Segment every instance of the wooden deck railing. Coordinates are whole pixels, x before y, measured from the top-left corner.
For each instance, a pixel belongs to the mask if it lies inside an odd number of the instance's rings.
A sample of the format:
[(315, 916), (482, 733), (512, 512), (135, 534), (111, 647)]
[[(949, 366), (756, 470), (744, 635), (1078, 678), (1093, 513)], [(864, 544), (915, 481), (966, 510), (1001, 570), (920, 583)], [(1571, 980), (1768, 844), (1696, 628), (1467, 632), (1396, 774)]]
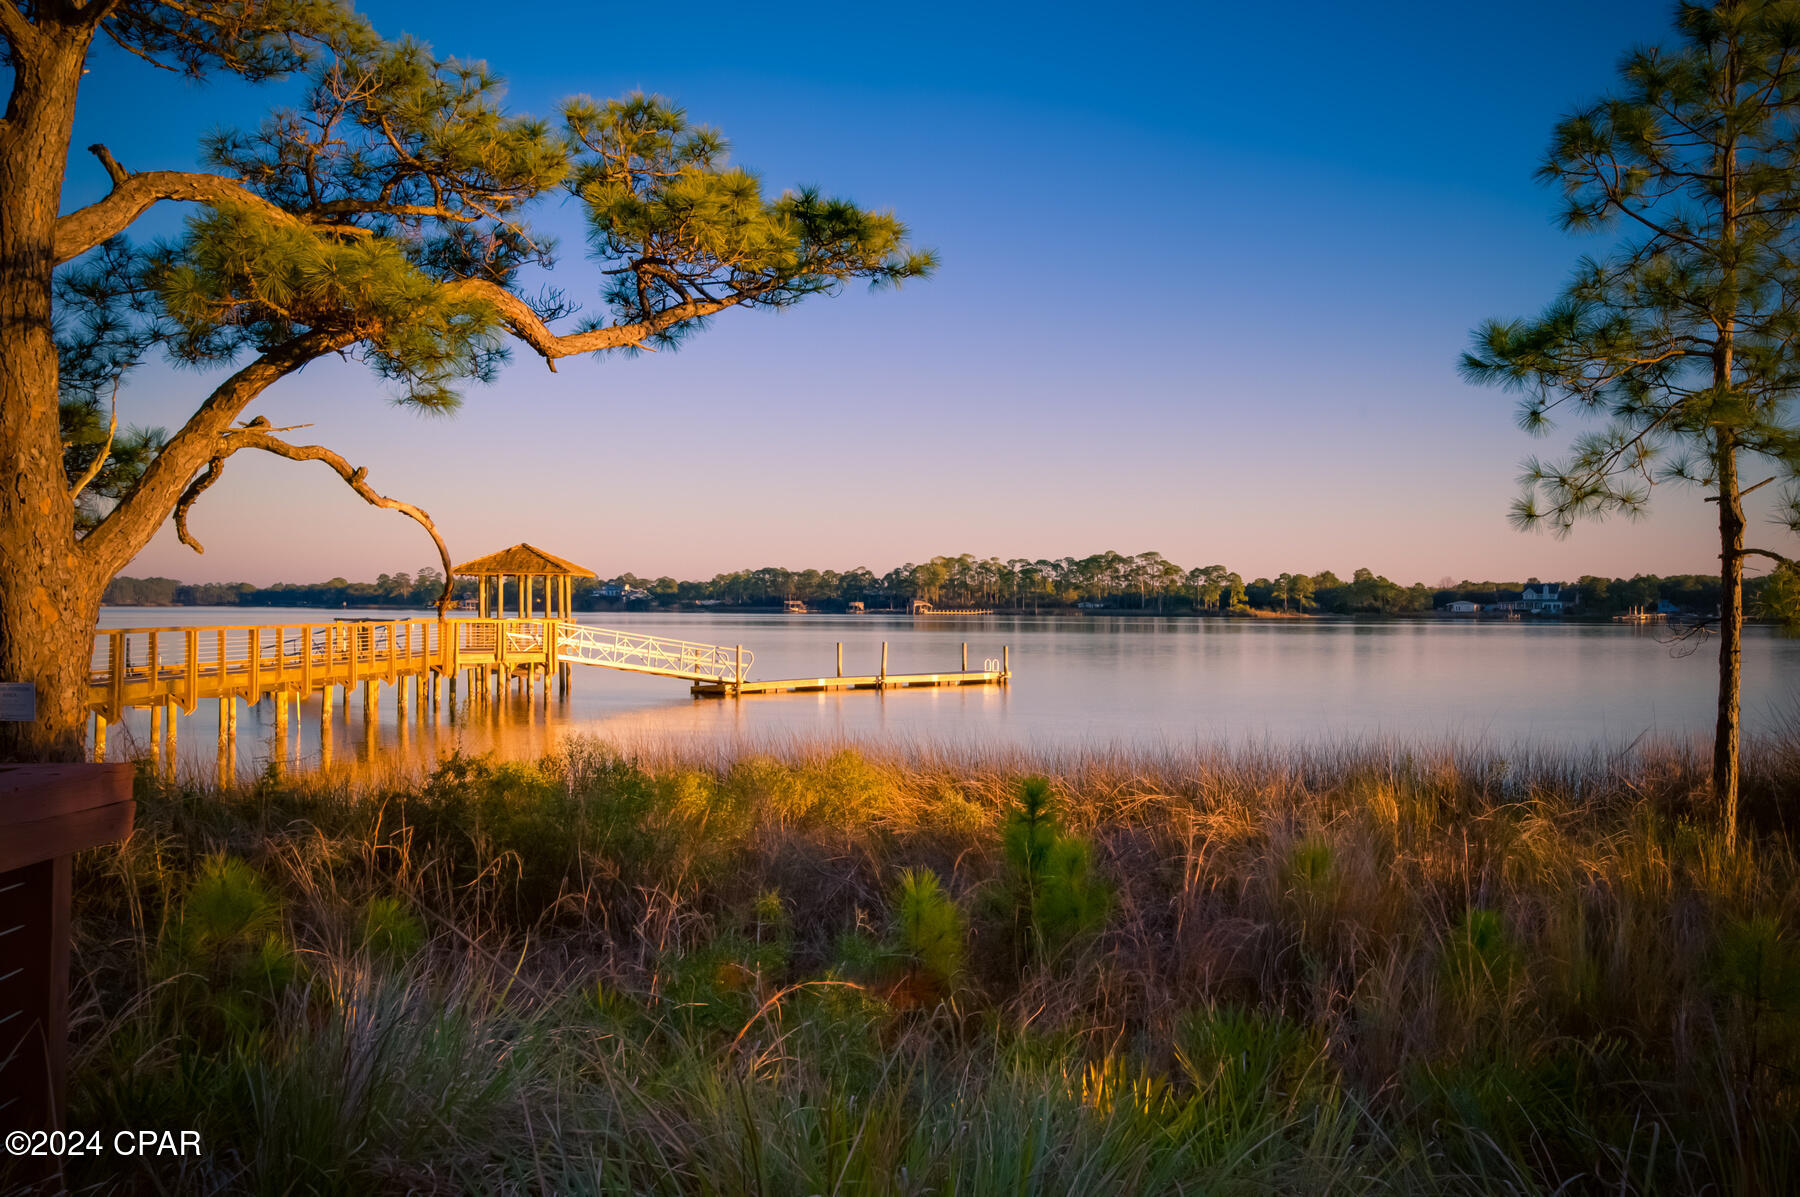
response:
[(347, 684), (373, 678), (386, 681), (436, 668), (450, 668), (442, 626), (435, 618), (387, 621), (340, 621), (325, 623), (105, 629), (97, 633), (90, 665), (90, 705), (116, 719), (124, 707), (174, 700), (191, 713), (202, 698), (236, 696), (254, 699), (272, 690), (289, 689), (305, 693), (325, 684)]

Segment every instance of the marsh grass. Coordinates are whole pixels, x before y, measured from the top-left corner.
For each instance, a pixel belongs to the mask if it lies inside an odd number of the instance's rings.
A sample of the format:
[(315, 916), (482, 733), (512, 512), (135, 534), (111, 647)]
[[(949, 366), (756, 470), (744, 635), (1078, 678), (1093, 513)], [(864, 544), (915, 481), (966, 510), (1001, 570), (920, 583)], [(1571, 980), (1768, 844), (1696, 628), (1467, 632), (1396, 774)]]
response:
[(1576, 758), (1378, 747), (1181, 753), (876, 752), (794, 745), (779, 754), (633, 754), (582, 741), (538, 763), (451, 758), (425, 779), (271, 778), (225, 792), (141, 781), (136, 835), (78, 862), (72, 1126), (200, 1128), (204, 1159), (78, 1167), (74, 1183), (155, 1192), (879, 1193), (1780, 1191), (1800, 1168), (1800, 873), (1783, 815), (1800, 788), (1800, 756), (1778, 743), (1752, 754), (1744, 804), (1754, 828), (1736, 854), (1725, 851), (1706, 797), (1704, 763), (1670, 748)]

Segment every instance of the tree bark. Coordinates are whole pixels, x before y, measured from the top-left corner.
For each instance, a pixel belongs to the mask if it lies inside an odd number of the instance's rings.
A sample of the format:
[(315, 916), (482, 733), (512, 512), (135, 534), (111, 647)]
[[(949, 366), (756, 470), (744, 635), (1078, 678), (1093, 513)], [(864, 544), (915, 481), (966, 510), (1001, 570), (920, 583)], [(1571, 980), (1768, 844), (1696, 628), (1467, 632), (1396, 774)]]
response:
[(1735, 439), (1723, 430), (1719, 436), (1718, 471), (1719, 528), (1721, 551), (1721, 573), (1719, 678), (1713, 768), (1713, 791), (1722, 808), (1727, 846), (1735, 847), (1737, 833), (1740, 765), (1740, 738), (1742, 603), (1745, 522), (1738, 481)]
[(45, 19), (13, 38), (13, 91), (0, 132), (0, 682), (29, 683), (36, 689), (36, 721), (0, 724), (0, 761), (69, 761), (83, 757), (86, 679), (101, 585), (77, 537), (60, 441), (57, 355), (51, 326), (55, 229), (78, 88), (91, 31)]
[[(1744, 521), (1736, 456), (1736, 436), (1728, 423), (1721, 421), (1716, 435), (1716, 463), (1721, 553), (1720, 648), (1713, 772), (1714, 795), (1722, 808), (1727, 848), (1735, 850), (1738, 828), (1743, 551)], [(1714, 404), (1726, 404), (1734, 382), (1735, 325), (1739, 302), (1736, 284), (1738, 181), (1736, 141), (1730, 137), (1723, 146), (1721, 181), (1723, 260), (1723, 307), (1714, 361)], [(1740, 74), (1735, 50), (1728, 50), (1723, 75), (1725, 90), (1721, 109), (1728, 111), (1737, 98)]]

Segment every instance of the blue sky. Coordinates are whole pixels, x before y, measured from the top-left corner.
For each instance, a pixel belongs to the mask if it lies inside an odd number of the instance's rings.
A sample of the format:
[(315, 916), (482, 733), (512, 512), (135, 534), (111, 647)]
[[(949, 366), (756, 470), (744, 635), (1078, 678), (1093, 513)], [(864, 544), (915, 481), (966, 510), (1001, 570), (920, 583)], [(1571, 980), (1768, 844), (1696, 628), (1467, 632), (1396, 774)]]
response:
[[(255, 410), (342, 450), (381, 488), (430, 509), (459, 558), (527, 539), (600, 570), (691, 576), (768, 564), (881, 570), (938, 552), (1034, 557), (1154, 549), (1187, 565), (1222, 562), (1246, 575), (1367, 565), (1398, 580), (1712, 570), (1706, 508), (1692, 492), (1658, 495), (1649, 522), (1585, 526), (1568, 542), (1511, 531), (1504, 519), (1521, 456), (1553, 448), (1516, 430), (1508, 395), (1464, 387), (1454, 369), (1470, 328), (1486, 316), (1524, 314), (1550, 299), (1587, 243), (1559, 232), (1533, 172), (1557, 115), (1604, 90), (1628, 45), (1665, 36), (1664, 4), (1285, 5), (1277, 23), (1251, 6), (684, 7), (678, 18), (575, 4), (521, 4), (511, 25), (486, 4), (365, 4), (384, 33), (413, 33), (443, 53), (484, 58), (508, 79), (514, 108), (548, 113), (563, 95), (660, 91), (721, 130), (770, 189), (809, 182), (899, 215), (943, 258), (939, 275), (896, 292), (849, 292), (783, 313), (727, 313), (677, 354), (564, 363), (554, 376), (524, 355), (447, 420), (392, 407), (379, 383), (348, 364), (321, 363), (272, 390)], [(429, 545), (408, 520), (364, 506), (321, 467), (238, 459), (192, 518), (209, 551), (197, 559), (166, 531), (128, 571), (197, 579), (362, 577), (430, 562)], [(84, 90), (76, 145), (104, 140), (131, 169), (190, 166), (204, 129), (255, 122), (283, 88), (191, 84), (101, 51)], [(161, 368), (138, 376), (127, 395), (129, 420), (178, 424), (207, 379)], [(577, 296), (597, 291), (572, 204), (550, 204), (540, 219), (565, 241), (558, 282)], [(69, 205), (99, 194), (102, 173), (84, 154), (70, 164)]]

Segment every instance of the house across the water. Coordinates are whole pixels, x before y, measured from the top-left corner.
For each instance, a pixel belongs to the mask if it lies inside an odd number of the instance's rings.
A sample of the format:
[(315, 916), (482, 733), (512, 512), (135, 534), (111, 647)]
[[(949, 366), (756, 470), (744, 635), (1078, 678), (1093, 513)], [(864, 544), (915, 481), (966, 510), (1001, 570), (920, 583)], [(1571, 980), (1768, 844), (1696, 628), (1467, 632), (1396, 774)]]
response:
[(1522, 594), (1520, 605), (1527, 613), (1537, 615), (1562, 615), (1566, 609), (1574, 606), (1577, 597), (1573, 587), (1566, 591), (1558, 584), (1535, 584), (1527, 587)]

